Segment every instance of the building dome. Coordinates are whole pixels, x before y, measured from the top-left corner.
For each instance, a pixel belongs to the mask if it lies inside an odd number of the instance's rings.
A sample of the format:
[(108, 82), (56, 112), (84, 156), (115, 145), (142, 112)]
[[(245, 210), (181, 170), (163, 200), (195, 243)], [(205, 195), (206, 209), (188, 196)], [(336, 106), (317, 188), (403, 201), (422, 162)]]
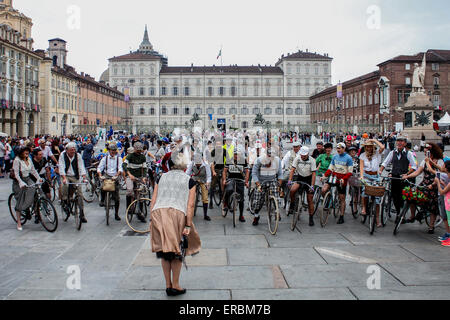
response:
[(100, 77), (100, 81), (104, 81), (107, 84), (109, 84), (109, 69), (108, 69), (104, 71)]

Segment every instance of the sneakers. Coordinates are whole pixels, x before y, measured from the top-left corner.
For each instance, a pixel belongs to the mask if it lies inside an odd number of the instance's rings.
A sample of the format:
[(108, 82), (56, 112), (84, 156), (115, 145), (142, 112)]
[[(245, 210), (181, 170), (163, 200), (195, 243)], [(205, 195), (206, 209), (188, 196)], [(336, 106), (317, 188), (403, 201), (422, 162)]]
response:
[(450, 239), (450, 235), (449, 233), (445, 233), (444, 236), (438, 238), (438, 240), (442, 242), (446, 241)]
[(344, 217), (342, 216), (340, 216), (338, 221), (337, 224), (344, 224)]
[(447, 240), (442, 242), (442, 246), (450, 247), (450, 240)]
[(259, 224), (260, 217), (255, 217), (253, 222), (253, 226), (258, 226)]
[(241, 215), (239, 219), (240, 222), (245, 223), (246, 221), (243, 215)]

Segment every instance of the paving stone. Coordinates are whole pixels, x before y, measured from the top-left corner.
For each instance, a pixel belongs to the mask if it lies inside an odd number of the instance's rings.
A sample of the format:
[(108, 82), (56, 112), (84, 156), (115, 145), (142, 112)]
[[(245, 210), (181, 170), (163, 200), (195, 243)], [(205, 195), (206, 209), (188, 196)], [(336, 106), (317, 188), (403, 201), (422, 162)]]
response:
[(202, 236), (202, 247), (206, 249), (231, 248), (267, 248), (268, 244), (265, 235), (236, 235), (232, 237), (228, 236), (219, 235), (215, 236), (208, 236)]
[(450, 285), (450, 279), (448, 276), (448, 266), (446, 263), (438, 262), (422, 262), (418, 263), (382, 263), (381, 266), (398, 279), (405, 285), (410, 286), (415, 286)]
[[(281, 265), (280, 267), (290, 288), (339, 288), (357, 286), (367, 287), (367, 279), (372, 275), (367, 273), (368, 265), (358, 264), (336, 264), (332, 265), (301, 265), (289, 266)], [(385, 271), (381, 268), (381, 287), (397, 287), (403, 285)]]
[(155, 300), (168, 300), (172, 301), (181, 300), (208, 300), (221, 301), (230, 300), (231, 298), (230, 290), (194, 290), (188, 289), (185, 295), (174, 297), (168, 297), (165, 290), (117, 290), (113, 291), (108, 298), (108, 300), (137, 300), (135, 301), (148, 300), (152, 301)]
[[(352, 263), (357, 262), (374, 264), (384, 262), (417, 262), (421, 260), (409, 252), (398, 246), (372, 246), (362, 245), (358, 246), (348, 245), (341, 245), (337, 246), (332, 246), (324, 247), (315, 246), (315, 248), (327, 263), (331, 264), (344, 263)], [(364, 261), (365, 259), (374, 261)]]
[[(222, 289), (257, 288), (273, 288), (274, 286), (272, 271), (270, 267), (252, 266), (253, 267), (239, 266), (220, 266), (216, 267), (199, 267), (191, 268), (187, 271), (183, 268), (180, 281), (182, 286), (188, 289)], [(133, 267), (120, 285), (119, 289), (148, 290), (152, 290), (165, 288), (165, 283), (161, 267)]]
[(31, 252), (27, 252), (12, 261), (3, 268), (8, 269), (13, 269), (19, 272), (27, 270), (32, 270), (36, 271), (40, 270), (44, 268), (54, 259), (60, 254), (55, 252), (49, 253), (50, 252), (42, 253)]
[(7, 296), (5, 300), (54, 300), (60, 294), (62, 290), (54, 289), (17, 289), (8, 296)]
[(236, 265), (249, 266), (253, 265), (257, 266), (266, 265), (275, 265), (288, 264), (292, 265), (307, 264), (325, 264), (326, 262), (322, 259), (318, 253), (311, 248), (256, 248), (254, 249), (228, 249), (230, 265)]
[(450, 256), (448, 248), (438, 245), (433, 244), (431, 245), (404, 244), (402, 243), (401, 247), (408, 251), (417, 256), (421, 259), (427, 262), (446, 262), (450, 261)]
[(443, 286), (411, 286), (395, 288), (382, 288), (379, 290), (370, 290), (366, 288), (360, 287), (351, 287), (350, 290), (357, 296), (359, 300), (401, 300), (405, 301), (418, 300), (438, 300), (447, 299), (449, 291), (448, 289), (448, 285)]
[(399, 245), (411, 243), (424, 245), (431, 244), (431, 240), (426, 237), (420, 232), (413, 231), (406, 233), (406, 232), (395, 237), (392, 233), (393, 231), (393, 227), (388, 229), (389, 232), (380, 233), (376, 233), (374, 236), (370, 236), (369, 232), (355, 232), (355, 230), (348, 232), (342, 232), (342, 236), (349, 240), (352, 244), (357, 245)]
[(356, 300), (356, 299), (347, 288), (309, 288), (307, 289), (266, 289), (244, 290), (239, 290), (233, 289), (232, 294), (233, 300), (249, 300), (268, 301), (291, 300)]
[[(223, 266), (227, 265), (227, 254), (226, 249), (202, 249), (199, 254), (192, 257), (186, 257), (186, 262), (188, 266)], [(134, 261), (133, 265), (138, 266), (144, 266), (148, 267), (161, 265), (161, 260), (156, 258), (156, 254), (151, 252), (151, 250), (147, 249), (142, 249)]]
[(345, 245), (351, 243), (339, 234), (332, 233), (328, 234), (324, 234), (319, 236), (310, 234), (302, 234), (297, 231), (295, 232), (280, 232), (275, 236), (266, 236), (267, 240), (271, 248), (310, 248), (314, 246)]

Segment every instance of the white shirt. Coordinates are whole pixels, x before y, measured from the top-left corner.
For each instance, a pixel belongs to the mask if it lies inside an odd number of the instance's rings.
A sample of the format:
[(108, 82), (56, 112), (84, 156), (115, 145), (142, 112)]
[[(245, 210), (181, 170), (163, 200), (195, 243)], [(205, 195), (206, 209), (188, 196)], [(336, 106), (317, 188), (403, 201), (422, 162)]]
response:
[(5, 145), (1, 142), (0, 143), (0, 158), (5, 157), (6, 149)]
[[(101, 174), (104, 170), (107, 175), (112, 176), (116, 176), (118, 172), (123, 172), (122, 164), (123, 162), (121, 157), (117, 155), (113, 158), (109, 153), (108, 155), (102, 158), (97, 169), (97, 172)], [(107, 161), (108, 165), (106, 166)]]
[(35, 168), (31, 159), (28, 159), (28, 164), (17, 156), (13, 163), (13, 166), (15, 177), (18, 182), (20, 187), (28, 185), (20, 178), (26, 178), (30, 176), (31, 173), (38, 181), (40, 177), (38, 173), (35, 169)]
[[(60, 175), (63, 176), (70, 176), (74, 177), (76, 175), (75, 174), (71, 165), (69, 167), (66, 173), (65, 160), (64, 162), (66, 151), (65, 151), (60, 155), (59, 162), (59, 167)], [(80, 176), (86, 175), (86, 171), (84, 165), (84, 163), (80, 154), (78, 152), (78, 168)], [(73, 158), (68, 157), (71, 164), (75, 159), (75, 155)]]
[(301, 156), (297, 156), (294, 160), (292, 167), (296, 169), (295, 172), (296, 174), (301, 176), (303, 177), (307, 177), (312, 176), (313, 172), (317, 171), (316, 162), (314, 158), (310, 157), (306, 161), (302, 160)]
[(364, 162), (364, 172), (378, 172), (380, 167), (381, 161), (381, 155), (380, 153), (375, 151), (374, 155), (372, 157), (372, 161), (368, 161), (370, 160), (368, 159), (366, 153), (364, 153), (360, 156), (360, 160), (363, 160)]
[[(293, 163), (298, 154), (293, 155), (294, 151), (292, 150), (290, 150), (284, 157), (282, 161), (282, 168), (285, 170), (289, 170), (292, 168), (290, 167)], [(293, 156), (292, 163), (290, 163), (291, 156)]]
[[(203, 167), (205, 167), (206, 175), (206, 183), (211, 183), (212, 179), (211, 170), (210, 166), (208, 165), (203, 161), (201, 167), (200, 165), (200, 169)], [(191, 161), (186, 171), (186, 174), (190, 177), (193, 171), (193, 169), (195, 165), (194, 161)]]
[(40, 147), (39, 147), (43, 152), (44, 157), (48, 160), (48, 159), (50, 159), (48, 158), (53, 156), (53, 154), (50, 147), (48, 146), (47, 146), (43, 149)]

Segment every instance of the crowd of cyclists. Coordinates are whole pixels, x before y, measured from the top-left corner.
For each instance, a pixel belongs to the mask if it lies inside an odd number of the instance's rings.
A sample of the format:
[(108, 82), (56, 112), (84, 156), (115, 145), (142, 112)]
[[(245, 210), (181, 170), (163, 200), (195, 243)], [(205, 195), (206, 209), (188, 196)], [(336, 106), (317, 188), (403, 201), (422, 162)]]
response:
[[(332, 207), (337, 210), (337, 224), (344, 224), (348, 199), (354, 217), (359, 215), (364, 225), (370, 213), (369, 203), (373, 194), (365, 194), (373, 187), (386, 187), (389, 203), (384, 201), (384, 195), (373, 196), (377, 228), (385, 227), (384, 215), (394, 216), (396, 225), (420, 222), (427, 218), (428, 233), (433, 234), (438, 223), (444, 222), (445, 234), (438, 238), (445, 247), (450, 245), (450, 230), (447, 217), (450, 212), (450, 189), (449, 185), (450, 159), (444, 156), (443, 146), (433, 143), (425, 143), (423, 149), (425, 160), (418, 164), (417, 157), (420, 148), (412, 146), (405, 135), (393, 133), (385, 137), (366, 134), (359, 136), (349, 134), (340, 141), (335, 136), (321, 135), (327, 142), (317, 141), (313, 150), (302, 142), (311, 142), (313, 135), (290, 135), (266, 136), (262, 131), (249, 136), (245, 131), (225, 135), (219, 132), (208, 132), (198, 136), (188, 133), (161, 135), (141, 135), (97, 137), (93, 135), (64, 137), (37, 136), (33, 139), (0, 139), (0, 156), (1, 178), (8, 174), (13, 181), (17, 229), (22, 230), (21, 216), (31, 207), (35, 198), (33, 185), (40, 182), (43, 193), (51, 201), (57, 198), (67, 221), (70, 214), (70, 202), (73, 196), (83, 199), (86, 187), (96, 178), (101, 182), (99, 206), (105, 207), (106, 189), (113, 192), (115, 220), (120, 221), (120, 191), (126, 189), (126, 211), (135, 199), (135, 192), (140, 183), (146, 184), (151, 191), (160, 176), (170, 170), (172, 151), (188, 143), (192, 160), (185, 173), (197, 183), (204, 220), (211, 221), (208, 210), (214, 208), (214, 197), (219, 198), (223, 217), (232, 209), (232, 202), (238, 200), (239, 222), (245, 223), (245, 188), (248, 189), (248, 210), (254, 216), (252, 224), (256, 226), (260, 223), (261, 212), (269, 195), (277, 200), (280, 209), (284, 198), (288, 217), (294, 214), (303, 204), (309, 214), (309, 227), (315, 226), (315, 217), (320, 210), (329, 210), (325, 203), (326, 194), (336, 189), (336, 201)], [(81, 223), (88, 223), (83, 201), (79, 201)], [(412, 201), (405, 191), (412, 187), (415, 199), (426, 198), (425, 202)], [(137, 218), (143, 223), (148, 222), (142, 213), (138, 211)], [(407, 205), (410, 213), (409, 219), (401, 215)], [(99, 149), (99, 141), (105, 142), (105, 148)], [(422, 175), (420, 183), (416, 185), (416, 179)], [(298, 194), (305, 194), (304, 198), (298, 198)], [(52, 196), (52, 188), (58, 197)], [(40, 223), (37, 215), (34, 222)]]

